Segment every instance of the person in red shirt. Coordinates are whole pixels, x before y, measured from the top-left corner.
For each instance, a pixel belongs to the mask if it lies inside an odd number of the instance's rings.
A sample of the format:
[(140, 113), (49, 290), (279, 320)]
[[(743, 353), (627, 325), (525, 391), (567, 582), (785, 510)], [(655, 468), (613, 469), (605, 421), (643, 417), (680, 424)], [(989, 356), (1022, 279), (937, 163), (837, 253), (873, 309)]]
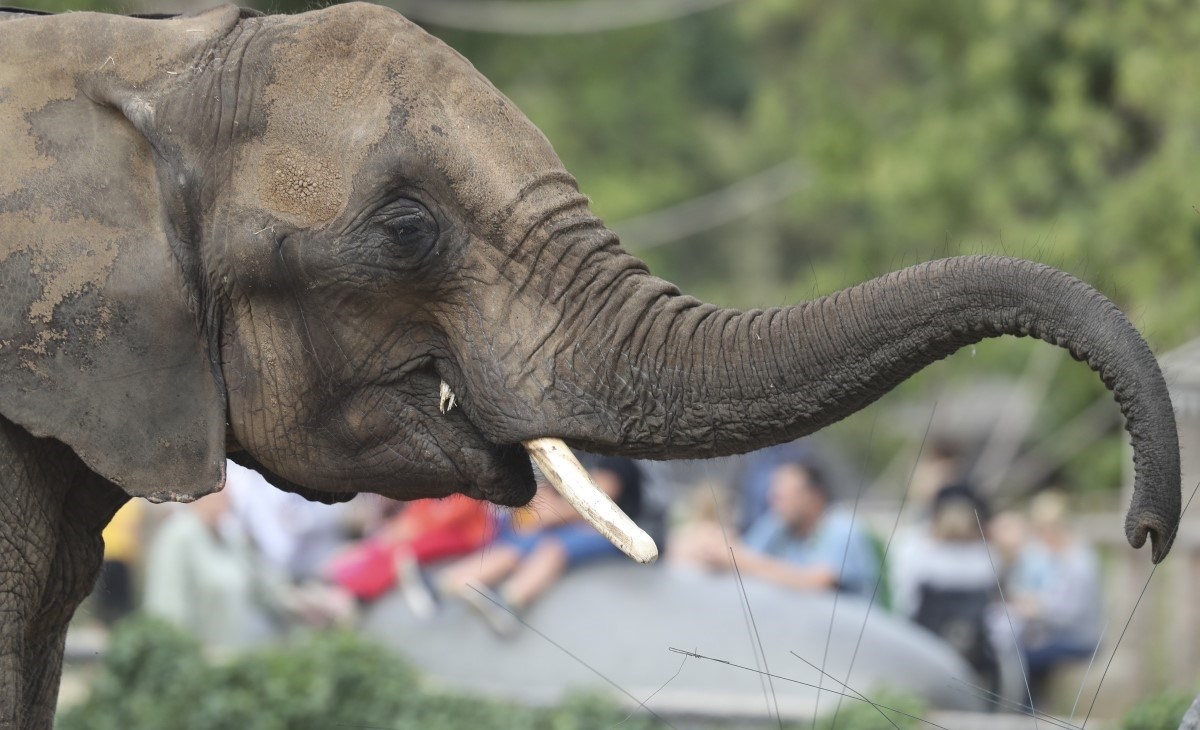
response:
[(431, 615), (434, 607), (419, 571), (420, 566), (471, 553), (488, 544), (495, 535), (494, 523), (486, 504), (462, 495), (453, 495), (443, 499), (424, 499), (410, 503), (376, 533), (332, 561), (329, 572), (333, 581), (363, 600), (374, 600), (401, 583), (410, 606), (419, 615)]

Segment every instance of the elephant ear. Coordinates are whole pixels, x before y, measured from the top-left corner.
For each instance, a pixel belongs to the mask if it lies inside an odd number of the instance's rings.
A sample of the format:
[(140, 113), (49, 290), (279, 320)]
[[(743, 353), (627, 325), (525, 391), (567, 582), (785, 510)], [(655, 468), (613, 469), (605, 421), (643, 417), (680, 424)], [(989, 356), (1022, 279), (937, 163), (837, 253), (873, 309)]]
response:
[(0, 25), (0, 130), (4, 161), (0, 168), (0, 414), (35, 434), (66, 442), (92, 469), (134, 496), (187, 501), (223, 486), (226, 425), (224, 388), (218, 361), (218, 334), (205, 326), (206, 313), (194, 261), (173, 220), (177, 206), (163, 181), (177, 178), (139, 127), (153, 118), (157, 95), (239, 21), (238, 10), (227, 7), (179, 20), (142, 20), (85, 13), (9, 20)]

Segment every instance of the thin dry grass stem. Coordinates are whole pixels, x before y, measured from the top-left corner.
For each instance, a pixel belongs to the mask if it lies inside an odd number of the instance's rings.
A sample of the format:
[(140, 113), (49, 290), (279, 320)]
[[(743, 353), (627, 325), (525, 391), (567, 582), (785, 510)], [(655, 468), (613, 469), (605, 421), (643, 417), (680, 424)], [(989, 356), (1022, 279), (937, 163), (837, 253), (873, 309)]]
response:
[[(907, 503), (910, 490), (906, 485), (890, 534), (884, 547), (881, 563), (882, 567), (873, 589), (856, 642), (846, 674), (847, 683), (853, 670), (869, 618), (878, 596), (880, 587), (884, 579), (888, 556), (898, 528), (902, 514)], [(926, 445), (930, 432), (939, 401), (935, 400), (923, 435), (922, 442), (908, 480), (910, 486), (922, 453)], [(839, 696), (831, 725), (831, 730), (836, 730), (842, 700)]]
[[(674, 674), (641, 702), (641, 707), (644, 708), (646, 704), (663, 690), (681, 674), (686, 663), (689, 657), (685, 655), (680, 665)], [(637, 711), (633, 710), (620, 721), (612, 726), (613, 728), (618, 727), (628, 721)]]
[[(872, 704), (880, 715), (892, 725), (896, 730), (900, 730), (897, 724), (863, 694), (830, 675), (823, 667), (819, 667), (804, 658), (794, 651), (789, 651), (792, 655), (820, 673), (821, 677), (821, 682), (818, 689), (818, 700), (822, 691), (826, 691), (823, 685), (823, 680), (827, 677), (836, 682), (857, 697), (865, 702)], [(814, 709), (813, 726), (815, 729), (817, 714), (816, 709)]]
[[(1004, 594), (999, 574), (995, 566), (991, 553), (990, 545), (988, 545), (987, 537), (977, 510), (974, 513), (981, 537), (986, 547), (990, 565), (995, 579), (1001, 602), (1015, 647), (1020, 654), (1020, 647)], [(1023, 660), (1020, 665), (1030, 708), (1034, 707), (1031, 689), (1026, 669)], [(1038, 726), (1038, 719), (1036, 714), (1031, 714), (1036, 729)]]
[(762, 656), (763, 665), (766, 672), (768, 686), (770, 687), (771, 697), (779, 730), (783, 730), (782, 716), (779, 711), (778, 701), (769, 667), (761, 639), (740, 571), (732, 548), (727, 545), (731, 561), (739, 588), (753, 631), (754, 638), (758, 646), (758, 650)]
[(969, 694), (1002, 709), (1024, 715), (1036, 715), (1042, 722), (1066, 730), (1081, 730), (1080, 727), (1042, 711), (1032, 710), (1022, 702), (1009, 699), (994, 691), (968, 682), (958, 677), (954, 677), (953, 680), (965, 686), (959, 690), (965, 692), (970, 689)]
[[(742, 594), (743, 586), (738, 583), (738, 594), (739, 606), (743, 615), (743, 619), (756, 667), (759, 671), (758, 675), (765, 705), (769, 716), (771, 712), (771, 696), (773, 692), (773, 686), (768, 689), (769, 678), (762, 673), (762, 658), (760, 657), (761, 645), (755, 642), (750, 619), (747, 609), (747, 604)], [(714, 485), (710, 481), (709, 489), (713, 499), (714, 511), (726, 548), (730, 549), (730, 542), (724, 520), (721, 515), (722, 507), (721, 503), (717, 496)]]
[[(838, 573), (839, 577), (844, 574), (851, 540), (854, 536), (854, 530), (862, 496), (868, 486), (862, 482), (856, 492), (851, 517), (850, 529), (843, 551), (842, 561)], [(818, 685), (823, 686), (833, 630), (840, 597), (840, 591), (835, 591), (829, 624), (826, 635), (826, 640), (820, 668), (821, 678)], [(871, 425), (866, 443), (865, 450), (869, 452), (873, 443), (873, 439), (878, 419), (877, 411)], [(821, 696), (820, 688), (817, 694), (816, 704), (812, 721), (812, 729), (816, 730), (816, 724)], [(885, 566), (881, 564), (879, 568), (881, 574), (885, 571)]]
[(1092, 654), (1087, 668), (1081, 681), (1068, 720), (1073, 721), (1084, 687), (1092, 669), (1097, 655), (1104, 638), (1111, 623), (1111, 617), (1105, 623)]
[[(950, 730), (943, 726), (905, 711), (853, 695), (849, 693), (845, 693), (829, 688), (825, 688), (821, 691), (832, 693), (841, 697), (868, 704), (880, 709), (895, 713), (898, 715), (912, 719), (939, 730)], [(669, 651), (698, 659), (716, 662), (727, 665), (740, 670), (758, 673), (762, 671), (751, 667), (744, 666), (728, 660), (708, 656), (692, 651), (669, 647)], [(774, 679), (811, 688), (818, 689), (818, 685), (777, 674), (771, 674)]]

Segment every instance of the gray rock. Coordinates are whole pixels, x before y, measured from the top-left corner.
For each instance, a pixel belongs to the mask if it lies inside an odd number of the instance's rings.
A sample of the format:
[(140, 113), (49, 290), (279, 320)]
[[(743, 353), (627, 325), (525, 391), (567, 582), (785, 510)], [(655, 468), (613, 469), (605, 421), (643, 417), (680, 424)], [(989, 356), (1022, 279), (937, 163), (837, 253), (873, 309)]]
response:
[[(754, 718), (774, 715), (776, 702), (783, 717), (802, 718), (833, 709), (844, 689), (832, 676), (869, 696), (883, 688), (921, 696), (937, 707), (959, 710), (981, 710), (980, 692), (963, 683), (978, 683), (963, 660), (935, 636), (876, 607), (868, 613), (868, 602), (843, 595), (791, 591), (748, 579), (744, 582), (754, 622), (745, 613), (735, 578), (668, 566), (645, 567), (616, 562), (582, 569), (569, 575), (523, 618), (528, 625), (507, 641), (497, 638), (461, 603), (449, 600), (435, 618), (422, 623), (413, 617), (398, 594), (383, 598), (367, 614), (364, 630), (401, 652), (439, 684), (534, 704), (555, 702), (574, 689), (601, 690), (631, 704), (655, 695), (646, 705), (660, 713)], [(825, 677), (791, 652), (827, 670)], [(755, 670), (768, 667), (773, 677), (768, 680)], [(714, 660), (682, 655), (673, 650), (692, 652)], [(824, 686), (818, 706), (818, 685)]]
[(1200, 730), (1200, 695), (1194, 701), (1186, 713), (1178, 730)]

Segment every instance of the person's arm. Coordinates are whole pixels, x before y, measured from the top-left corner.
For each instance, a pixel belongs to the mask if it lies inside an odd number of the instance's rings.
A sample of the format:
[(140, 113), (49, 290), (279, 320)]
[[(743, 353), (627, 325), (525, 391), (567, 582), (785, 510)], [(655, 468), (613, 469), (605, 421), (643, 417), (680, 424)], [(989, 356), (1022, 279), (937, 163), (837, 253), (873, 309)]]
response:
[(756, 552), (736, 543), (733, 548), (738, 569), (744, 575), (750, 575), (771, 583), (794, 589), (817, 590), (831, 589), (837, 587), (838, 577), (835, 568), (821, 564), (800, 566)]
[(818, 590), (832, 588), (837, 585), (837, 574), (834, 568), (821, 564), (800, 566), (761, 552), (774, 526), (764, 521), (753, 527), (744, 540), (730, 539), (728, 543), (720, 532), (713, 531), (709, 533), (697, 553), (705, 564), (712, 568), (720, 570), (733, 570), (733, 565), (730, 560), (731, 550), (739, 572), (743, 575), (748, 575), (789, 588)]
[(859, 549), (851, 522), (842, 515), (828, 511), (811, 537), (810, 558), (802, 565), (755, 550), (754, 536), (753, 532), (747, 535), (748, 546), (735, 546), (734, 553), (741, 571), (767, 581), (790, 588), (816, 590), (836, 589), (839, 585), (841, 568), (846, 561), (847, 552)]

